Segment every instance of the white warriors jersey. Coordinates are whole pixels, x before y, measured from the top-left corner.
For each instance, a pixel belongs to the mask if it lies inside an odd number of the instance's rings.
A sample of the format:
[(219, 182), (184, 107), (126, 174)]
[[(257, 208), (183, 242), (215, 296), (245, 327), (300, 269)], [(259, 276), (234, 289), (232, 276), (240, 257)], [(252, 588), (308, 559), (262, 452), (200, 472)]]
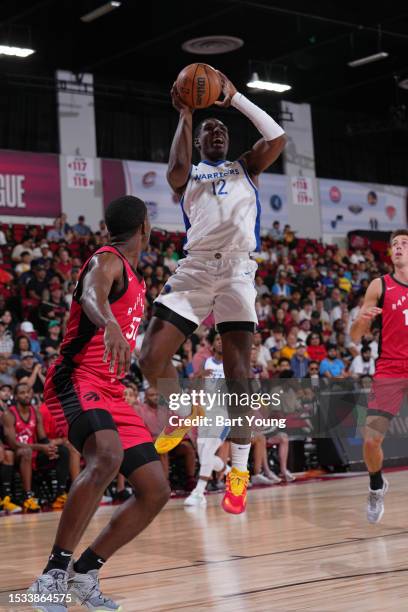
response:
[(232, 162), (221, 160), (217, 162), (202, 161), (196, 166), (192, 166), (189, 180), (181, 202), (187, 234), (187, 239), (184, 249), (190, 253), (197, 251), (226, 251), (231, 252), (244, 251), (249, 253), (258, 249), (260, 245), (260, 205), (257, 188), (251, 180), (244, 164), (240, 160)]
[(223, 362), (218, 362), (214, 357), (210, 357), (205, 360), (204, 366), (204, 370), (212, 370), (211, 374), (205, 377), (211, 379), (225, 378), (224, 373)]

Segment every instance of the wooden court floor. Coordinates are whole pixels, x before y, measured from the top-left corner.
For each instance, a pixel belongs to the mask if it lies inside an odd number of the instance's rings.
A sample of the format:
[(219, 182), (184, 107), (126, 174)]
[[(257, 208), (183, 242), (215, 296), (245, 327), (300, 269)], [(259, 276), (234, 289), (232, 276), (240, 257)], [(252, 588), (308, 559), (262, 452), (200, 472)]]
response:
[[(250, 491), (247, 514), (238, 516), (226, 515), (219, 506), (221, 495), (210, 495), (207, 509), (183, 509), (182, 500), (172, 500), (149, 528), (108, 562), (102, 572), (102, 588), (121, 603), (125, 612), (213, 610), (223, 612), (245, 610), (289, 612), (303, 610), (318, 612), (341, 611), (408, 611), (408, 472), (395, 472), (388, 475), (390, 490), (386, 498), (386, 511), (381, 525), (369, 525), (365, 518), (366, 476), (286, 486), (278, 486)], [(23, 590), (42, 569), (52, 542), (59, 513), (45, 513), (38, 515), (7, 517), (0, 518), (0, 601), (2, 610), (25, 610), (6, 605), (6, 592)], [(113, 512), (111, 506), (99, 510), (82, 544), (87, 545)]]

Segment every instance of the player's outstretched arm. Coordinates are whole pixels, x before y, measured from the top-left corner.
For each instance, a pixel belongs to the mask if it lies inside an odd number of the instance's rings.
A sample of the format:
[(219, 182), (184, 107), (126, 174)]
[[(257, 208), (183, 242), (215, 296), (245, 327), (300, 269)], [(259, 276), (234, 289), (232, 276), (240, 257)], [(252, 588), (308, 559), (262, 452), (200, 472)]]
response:
[(242, 155), (241, 159), (245, 161), (248, 172), (253, 176), (258, 175), (276, 161), (284, 148), (286, 143), (286, 137), (282, 128), (264, 111), (240, 93), (224, 74), (218, 71), (222, 81), (223, 86), (224, 100), (214, 103), (222, 107), (227, 107), (231, 105), (248, 117), (261, 133), (263, 138), (256, 142), (251, 150)]
[(109, 370), (114, 373), (116, 362), (118, 376), (127, 372), (130, 366), (130, 347), (123, 335), (120, 327), (112, 312), (109, 301), (109, 296), (114, 283), (123, 283), (123, 265), (119, 257), (111, 253), (103, 253), (91, 259), (88, 270), (84, 276), (80, 303), (87, 317), (99, 328), (105, 328), (104, 341), (106, 350), (103, 359), (104, 363), (110, 358)]
[(167, 179), (171, 187), (177, 194), (182, 195), (190, 175), (192, 159), (192, 110), (182, 102), (178, 94), (175, 83), (171, 91), (172, 102), (174, 107), (179, 113), (179, 121), (172, 143), (170, 151), (167, 174)]
[(378, 307), (378, 304), (380, 300), (382, 291), (382, 284), (380, 278), (376, 278), (369, 285), (366, 292), (363, 305), (358, 316), (353, 323), (350, 330), (350, 336), (354, 343), (359, 343), (361, 339), (370, 329), (372, 321), (382, 312), (382, 308)]

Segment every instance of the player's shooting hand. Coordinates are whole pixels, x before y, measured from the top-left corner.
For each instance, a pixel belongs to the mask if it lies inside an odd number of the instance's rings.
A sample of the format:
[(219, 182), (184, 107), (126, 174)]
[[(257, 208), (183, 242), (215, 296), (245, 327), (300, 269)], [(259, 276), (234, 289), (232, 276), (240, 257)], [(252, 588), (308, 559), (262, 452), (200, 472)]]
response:
[(222, 91), (224, 95), (224, 99), (221, 101), (217, 101), (213, 103), (220, 107), (229, 107), (231, 103), (231, 100), (235, 93), (237, 93), (237, 89), (227, 77), (221, 71), (217, 71), (220, 77), (222, 84)]
[(123, 335), (120, 326), (115, 322), (109, 322), (105, 329), (104, 337), (105, 351), (103, 358), (103, 362), (105, 363), (109, 360), (109, 370), (111, 373), (115, 373), (116, 362), (117, 364), (117, 368), (116, 372), (117, 376), (125, 375), (130, 367), (130, 347)]
[(177, 89), (176, 82), (174, 82), (171, 91), (171, 96), (173, 107), (179, 112), (188, 112), (192, 113), (194, 111), (189, 106), (182, 101), (180, 97)]
[(359, 317), (367, 321), (370, 321), (382, 313), (382, 308), (381, 308), (374, 306), (364, 307), (364, 305), (361, 309)]

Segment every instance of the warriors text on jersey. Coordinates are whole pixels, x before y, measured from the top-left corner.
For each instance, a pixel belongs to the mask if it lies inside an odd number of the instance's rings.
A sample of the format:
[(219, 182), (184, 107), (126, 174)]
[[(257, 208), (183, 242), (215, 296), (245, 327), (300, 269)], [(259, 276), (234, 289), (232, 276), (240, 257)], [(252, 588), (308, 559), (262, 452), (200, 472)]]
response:
[(200, 251), (207, 251), (252, 252), (260, 247), (260, 206), (257, 188), (249, 177), (244, 162), (240, 160), (232, 162), (222, 160), (217, 162), (202, 161), (196, 166), (192, 166), (190, 177), (183, 197), (181, 202), (186, 226), (187, 240), (185, 250), (189, 252)]

